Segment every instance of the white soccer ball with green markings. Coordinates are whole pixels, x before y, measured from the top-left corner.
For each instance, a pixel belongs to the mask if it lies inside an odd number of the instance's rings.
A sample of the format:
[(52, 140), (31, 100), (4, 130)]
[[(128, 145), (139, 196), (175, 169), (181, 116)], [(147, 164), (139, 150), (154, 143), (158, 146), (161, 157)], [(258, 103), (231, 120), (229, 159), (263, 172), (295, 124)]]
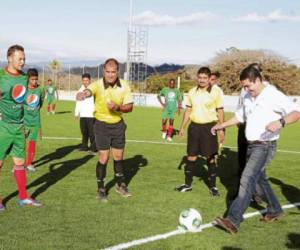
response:
[(198, 231), (202, 223), (202, 217), (200, 213), (195, 209), (191, 208), (189, 208), (184, 210), (180, 213), (179, 220), (179, 227), (185, 230), (193, 232)]

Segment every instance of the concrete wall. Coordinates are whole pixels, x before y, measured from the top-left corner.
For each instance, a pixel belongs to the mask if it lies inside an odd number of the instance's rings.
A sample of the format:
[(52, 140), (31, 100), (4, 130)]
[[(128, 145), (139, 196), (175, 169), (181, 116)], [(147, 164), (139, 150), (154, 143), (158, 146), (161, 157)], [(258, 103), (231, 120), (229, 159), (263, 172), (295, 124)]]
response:
[[(135, 105), (141, 106), (156, 107), (160, 107), (160, 105), (157, 99), (157, 95), (153, 94), (142, 94), (134, 93), (133, 96)], [(224, 107), (226, 112), (235, 112), (238, 101), (238, 96), (225, 96), (224, 99)], [(76, 93), (75, 91), (59, 91), (59, 96), (61, 100), (66, 100), (75, 101), (75, 97)], [(290, 99), (295, 102), (300, 106), (300, 96), (289, 96)], [(183, 106), (185, 107), (186, 94), (184, 97)]]

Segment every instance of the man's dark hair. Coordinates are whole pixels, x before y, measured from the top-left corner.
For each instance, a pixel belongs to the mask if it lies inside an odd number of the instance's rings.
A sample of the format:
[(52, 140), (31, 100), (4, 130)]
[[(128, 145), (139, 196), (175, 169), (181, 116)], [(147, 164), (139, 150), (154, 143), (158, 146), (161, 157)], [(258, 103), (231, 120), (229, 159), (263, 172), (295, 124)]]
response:
[(28, 79), (29, 78), (34, 76), (38, 77), (38, 73), (37, 69), (33, 68), (29, 68), (27, 72)]
[(173, 82), (176, 83), (175, 79), (171, 78), (169, 81), (169, 83)]
[(245, 68), (244, 68), (241, 73), (240, 76), (240, 81), (242, 81), (248, 79), (251, 81), (249, 82), (255, 82), (258, 77), (262, 82), (262, 77), (258, 69), (254, 67), (249, 67), (249, 66)]
[(88, 78), (90, 80), (91, 79), (91, 75), (89, 73), (85, 73), (83, 74), (82, 75), (82, 80), (84, 78)]
[(22, 46), (18, 45), (12, 45), (14, 46), (10, 46), (7, 51), (7, 57), (11, 56), (15, 51), (20, 51), (24, 52), (24, 48)]
[(216, 72), (212, 72), (211, 75), (212, 76), (213, 75), (217, 77), (215, 78), (220, 78), (221, 75), (219, 71), (214, 71)]
[(117, 68), (118, 71), (119, 69), (119, 62), (114, 58), (110, 58), (106, 60), (103, 66), (103, 68), (105, 68), (107, 64), (115, 64)]
[(211, 75), (211, 70), (207, 67), (202, 67), (198, 70), (197, 75), (202, 74), (206, 74), (209, 78)]
[(263, 71), (261, 67), (261, 64), (259, 63), (251, 63), (253, 64), (249, 64), (248, 67), (253, 67), (257, 69), (260, 73)]

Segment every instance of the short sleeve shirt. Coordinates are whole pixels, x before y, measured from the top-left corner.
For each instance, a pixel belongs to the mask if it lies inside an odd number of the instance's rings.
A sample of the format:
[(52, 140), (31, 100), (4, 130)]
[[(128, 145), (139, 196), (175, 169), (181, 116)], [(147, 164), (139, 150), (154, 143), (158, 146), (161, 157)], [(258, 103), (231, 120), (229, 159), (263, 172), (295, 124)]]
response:
[(203, 124), (213, 122), (218, 120), (217, 109), (223, 108), (223, 101), (224, 97), (223, 92), (217, 85), (213, 85), (210, 90), (210, 91), (199, 88), (197, 86), (193, 88), (189, 91), (188, 96), (186, 103), (186, 106), (191, 108), (190, 120), (195, 123)]
[(52, 85), (49, 85), (45, 87), (47, 94), (47, 99), (53, 99), (55, 96), (56, 87)]
[(40, 121), (40, 109), (44, 99), (44, 92), (41, 86), (32, 89), (30, 88), (29, 87), (26, 96), (24, 107), (24, 124), (25, 126), (34, 127), (39, 127), (41, 126)]
[(95, 117), (97, 120), (112, 124), (119, 122), (122, 118), (122, 113), (115, 111), (111, 111), (107, 108), (107, 104), (111, 101), (119, 105), (123, 105), (133, 103), (133, 99), (132, 94), (130, 88), (126, 82), (122, 80), (119, 81), (120, 85), (119, 87), (116, 83), (113, 87), (109, 86), (106, 89), (104, 85), (103, 79), (98, 80), (92, 83), (87, 87), (92, 93), (94, 97), (95, 101)]
[(159, 95), (164, 97), (165, 99), (166, 109), (171, 112), (174, 111), (176, 111), (178, 103), (182, 98), (180, 91), (176, 88), (172, 88), (166, 87), (160, 91)]
[(27, 89), (27, 74), (21, 73), (18, 75), (13, 75), (9, 73), (4, 69), (0, 69), (0, 119), (8, 123), (12, 123), (19, 124), (23, 122), (24, 112), (23, 101), (22, 101), (25, 97)]

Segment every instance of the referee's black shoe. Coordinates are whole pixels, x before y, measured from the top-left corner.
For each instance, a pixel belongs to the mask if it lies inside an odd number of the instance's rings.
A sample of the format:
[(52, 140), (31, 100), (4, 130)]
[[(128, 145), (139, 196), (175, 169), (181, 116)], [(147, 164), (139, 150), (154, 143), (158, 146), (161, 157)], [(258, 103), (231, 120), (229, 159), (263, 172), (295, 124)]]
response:
[(192, 191), (192, 186), (186, 185), (187, 184), (183, 184), (175, 188), (175, 191), (181, 192), (185, 192)]
[(106, 202), (108, 201), (107, 198), (106, 190), (104, 188), (100, 188), (98, 191), (96, 198), (98, 199), (102, 202)]
[(217, 188), (216, 187), (212, 187), (210, 190), (211, 195), (215, 197), (220, 196), (220, 194)]

